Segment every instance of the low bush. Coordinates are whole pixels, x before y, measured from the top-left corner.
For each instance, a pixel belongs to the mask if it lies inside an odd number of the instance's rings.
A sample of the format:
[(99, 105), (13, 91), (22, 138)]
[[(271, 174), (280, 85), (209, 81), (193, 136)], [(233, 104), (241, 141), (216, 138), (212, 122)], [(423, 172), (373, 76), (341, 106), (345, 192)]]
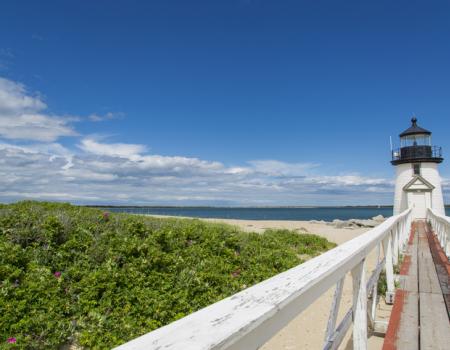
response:
[(8, 205), (0, 205), (0, 349), (52, 349), (71, 344), (79, 348), (101, 349), (113, 347), (182, 317), (296, 265), (306, 258), (317, 255), (335, 246), (325, 239), (314, 235), (282, 230), (269, 230), (262, 234), (243, 232), (232, 226), (207, 223), (200, 220), (156, 218), (125, 214), (110, 214), (94, 209), (62, 204), (25, 201)]

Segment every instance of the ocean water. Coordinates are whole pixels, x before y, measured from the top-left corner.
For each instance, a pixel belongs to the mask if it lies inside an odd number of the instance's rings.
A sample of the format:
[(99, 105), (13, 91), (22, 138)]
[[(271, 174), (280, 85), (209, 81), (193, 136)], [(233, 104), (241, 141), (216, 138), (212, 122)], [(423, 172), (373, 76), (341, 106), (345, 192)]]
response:
[(347, 220), (350, 219), (368, 219), (378, 215), (382, 215), (386, 217), (392, 216), (392, 207), (323, 207), (301, 208), (251, 208), (221, 207), (103, 207), (103, 209), (112, 212), (122, 212), (140, 214), (165, 215), (204, 218), (244, 219), (249, 220), (318, 220), (331, 221), (335, 219)]
[[(318, 220), (331, 221), (335, 219), (345, 220), (354, 219), (368, 219), (378, 215), (382, 215), (386, 217), (392, 216), (393, 212), (392, 207), (324, 207), (298, 208), (288, 208), (284, 207), (270, 208), (259, 208), (216, 207), (101, 207), (105, 210), (112, 212), (120, 212), (140, 214), (145, 214), (208, 218), (240, 219), (249, 220)], [(450, 216), (450, 208), (446, 208), (447, 216)]]

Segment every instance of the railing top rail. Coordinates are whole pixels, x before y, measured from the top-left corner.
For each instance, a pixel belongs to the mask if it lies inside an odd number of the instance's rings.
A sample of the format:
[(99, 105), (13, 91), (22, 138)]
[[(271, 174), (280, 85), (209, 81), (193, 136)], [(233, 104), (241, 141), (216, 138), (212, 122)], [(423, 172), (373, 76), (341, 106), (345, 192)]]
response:
[(135, 339), (116, 348), (121, 350), (140, 349), (181, 349), (185, 350), (216, 349), (249, 349), (261, 346), (290, 321), (356, 266), (386, 237), (396, 224), (407, 216), (411, 209), (398, 215), (391, 217), (375, 228), (317, 257), (196, 312), (161, 328)]
[(449, 224), (450, 224), (450, 217), (436, 213), (433, 209), (429, 208), (428, 209), (428, 210), (432, 215), (438, 219), (439, 219)]

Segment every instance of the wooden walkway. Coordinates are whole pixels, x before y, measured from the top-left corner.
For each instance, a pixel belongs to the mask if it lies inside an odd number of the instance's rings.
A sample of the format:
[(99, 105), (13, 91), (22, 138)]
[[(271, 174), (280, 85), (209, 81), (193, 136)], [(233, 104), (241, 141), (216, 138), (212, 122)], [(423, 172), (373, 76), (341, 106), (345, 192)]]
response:
[(418, 221), (413, 224), (408, 247), (400, 271), (400, 286), (396, 292), (395, 301), (384, 343), (383, 350), (403, 349), (407, 350), (424, 349), (442, 350), (450, 348), (450, 327), (448, 306), (446, 302), (450, 301), (449, 284), (449, 277), (450, 269), (447, 257), (443, 257), (439, 244), (435, 244), (434, 236), (425, 222)]

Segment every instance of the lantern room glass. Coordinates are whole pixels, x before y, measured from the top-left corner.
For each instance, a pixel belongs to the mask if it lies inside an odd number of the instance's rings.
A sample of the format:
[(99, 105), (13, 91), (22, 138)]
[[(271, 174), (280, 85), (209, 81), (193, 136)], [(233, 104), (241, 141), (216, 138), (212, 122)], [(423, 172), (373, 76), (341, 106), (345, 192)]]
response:
[(431, 135), (423, 134), (418, 134), (414, 135), (410, 135), (401, 137), (401, 147), (422, 146), (431, 146)]

